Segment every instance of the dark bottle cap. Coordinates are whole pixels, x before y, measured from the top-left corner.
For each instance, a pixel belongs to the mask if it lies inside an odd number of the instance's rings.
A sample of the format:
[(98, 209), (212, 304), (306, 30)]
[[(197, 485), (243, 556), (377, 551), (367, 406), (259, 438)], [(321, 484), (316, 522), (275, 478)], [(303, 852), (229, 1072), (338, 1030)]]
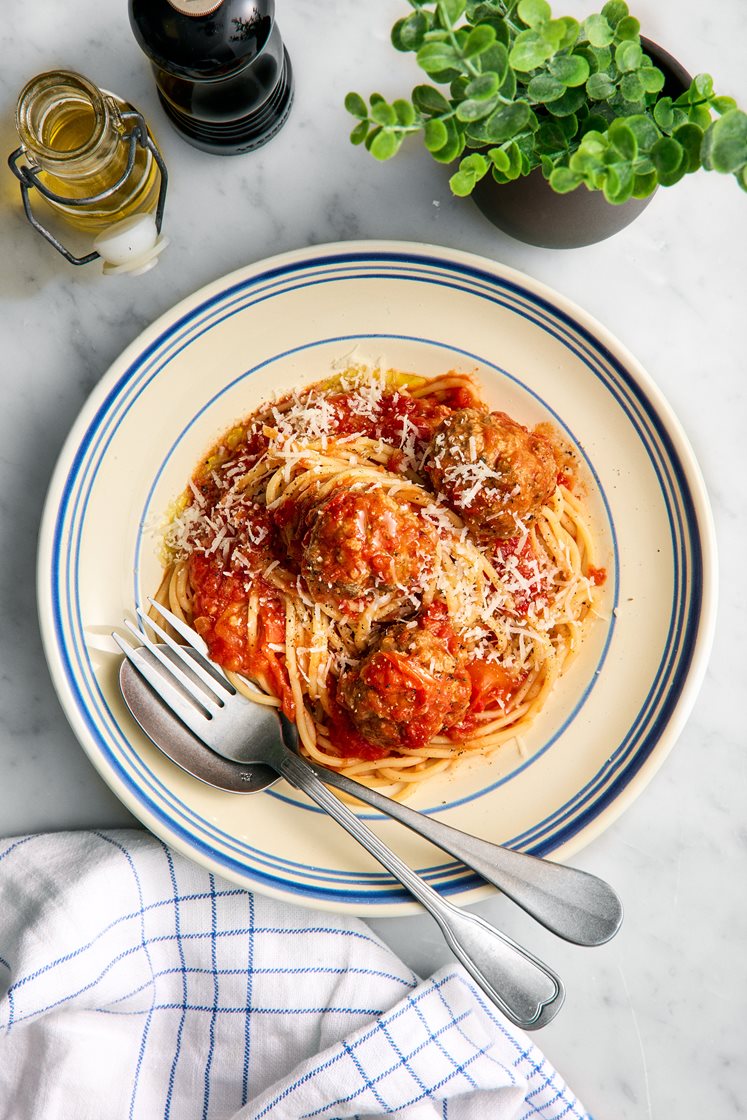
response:
[(142, 50), (156, 66), (172, 75), (198, 81), (224, 78), (246, 66), (262, 51), (273, 29), (274, 0), (209, 0), (130, 0), (129, 13), (133, 32)]

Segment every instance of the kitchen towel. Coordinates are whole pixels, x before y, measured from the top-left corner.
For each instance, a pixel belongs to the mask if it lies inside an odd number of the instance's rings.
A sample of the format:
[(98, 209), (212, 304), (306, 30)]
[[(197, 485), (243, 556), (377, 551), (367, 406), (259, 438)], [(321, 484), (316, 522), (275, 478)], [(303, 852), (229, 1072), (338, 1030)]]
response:
[(247, 891), (192, 863), (145, 832), (124, 830), (33, 835), (0, 841), (0, 1120), (261, 1120), (332, 1120), (396, 1115), (401, 1120), (565, 1120), (587, 1117), (586, 1111), (533, 1042), (504, 1019), (457, 963), (421, 982), (360, 920), (302, 908)]

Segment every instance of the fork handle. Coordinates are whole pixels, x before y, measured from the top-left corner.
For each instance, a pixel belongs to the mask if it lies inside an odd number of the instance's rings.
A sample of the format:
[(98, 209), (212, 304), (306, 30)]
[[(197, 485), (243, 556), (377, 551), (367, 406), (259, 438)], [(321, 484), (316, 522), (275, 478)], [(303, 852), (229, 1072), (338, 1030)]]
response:
[(487, 882), (492, 884), (552, 932), (569, 941), (582, 946), (596, 946), (607, 942), (619, 929), (623, 916), (622, 903), (612, 887), (602, 879), (581, 870), (506, 848), (460, 831), (336, 772), (311, 764), (321, 780), (370, 805), (414, 831), (476, 872)]
[(331, 816), (402, 884), (436, 920), (453, 952), (476, 982), (512, 1023), (526, 1030), (536, 1029), (549, 1023), (561, 1008), (565, 993), (561, 980), (548, 966), (479, 917), (453, 905), (442, 898), (401, 860), (323, 784), (306, 761), (283, 746), (283, 757), (270, 763), (293, 785), (304, 792), (321, 808)]

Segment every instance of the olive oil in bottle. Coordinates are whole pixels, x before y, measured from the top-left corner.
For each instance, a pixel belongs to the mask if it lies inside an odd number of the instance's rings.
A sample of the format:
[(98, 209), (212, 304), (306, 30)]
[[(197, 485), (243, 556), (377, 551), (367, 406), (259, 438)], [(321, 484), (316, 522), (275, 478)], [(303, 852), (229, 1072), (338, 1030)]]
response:
[(98, 88), (81, 75), (63, 70), (40, 74), (28, 83), (19, 97), (16, 122), (26, 166), (32, 168), (46, 204), (79, 230), (94, 231), (134, 214), (154, 210), (158, 199), (158, 168), (150, 149), (140, 144), (135, 145), (133, 164), (128, 173), (129, 144), (123, 141), (131, 127), (131, 115), (138, 115), (132, 105), (113, 94)]
[(274, 19), (274, 0), (129, 0), (130, 23), (139, 45), (150, 60), (161, 105), (175, 128), (193, 146), (214, 154), (230, 155), (251, 152), (275, 136), (287, 119), (293, 99), (293, 76), (290, 60)]

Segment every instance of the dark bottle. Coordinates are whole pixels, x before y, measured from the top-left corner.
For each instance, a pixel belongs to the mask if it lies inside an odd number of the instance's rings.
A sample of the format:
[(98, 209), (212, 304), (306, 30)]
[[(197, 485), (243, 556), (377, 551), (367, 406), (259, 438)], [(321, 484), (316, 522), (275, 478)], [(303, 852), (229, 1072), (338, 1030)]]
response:
[(167, 115), (186, 141), (209, 153), (229, 155), (251, 152), (271, 139), (285, 123), (293, 100), (293, 78), (291, 64), (274, 20), (274, 0), (129, 0), (130, 22), (139, 45), (151, 61), (159, 97)]

